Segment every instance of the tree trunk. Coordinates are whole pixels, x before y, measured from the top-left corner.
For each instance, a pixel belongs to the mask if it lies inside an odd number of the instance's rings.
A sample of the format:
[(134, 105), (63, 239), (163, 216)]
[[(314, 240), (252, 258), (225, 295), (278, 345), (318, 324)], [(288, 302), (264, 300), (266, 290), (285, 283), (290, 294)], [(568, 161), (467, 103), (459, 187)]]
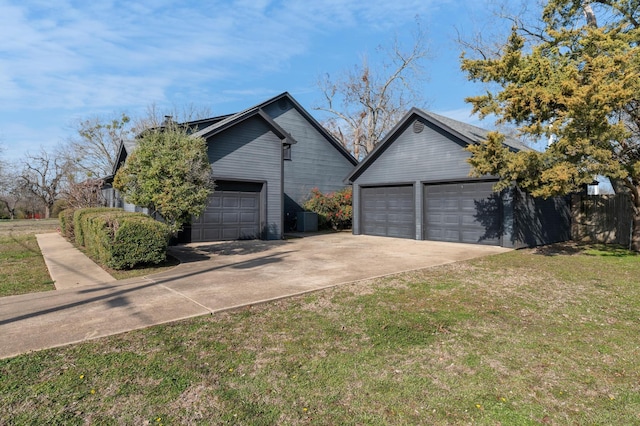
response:
[(631, 236), (631, 241), (630, 245), (632, 250), (636, 252), (640, 252), (640, 185), (631, 184), (626, 186), (631, 190), (632, 216), (633, 214)]
[(636, 211), (633, 216), (632, 230), (631, 241), (631, 249), (636, 252), (640, 252), (640, 214)]

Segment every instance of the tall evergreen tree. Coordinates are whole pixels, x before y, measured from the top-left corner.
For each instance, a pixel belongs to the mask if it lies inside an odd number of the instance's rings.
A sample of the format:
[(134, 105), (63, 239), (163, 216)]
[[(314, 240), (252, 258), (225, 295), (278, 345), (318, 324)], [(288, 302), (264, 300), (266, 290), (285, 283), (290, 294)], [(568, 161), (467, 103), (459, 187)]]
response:
[(514, 123), (523, 135), (548, 138), (553, 142), (545, 152), (511, 152), (501, 144), (503, 136), (497, 132), (490, 135), (485, 143), (467, 148), (473, 153), (470, 162), (477, 174), (493, 174), (502, 178), (498, 187), (505, 187), (514, 181), (534, 195), (545, 197), (564, 194), (579, 190), (599, 175), (608, 177), (631, 195), (634, 214), (632, 246), (636, 251), (640, 250), (640, 0), (549, 0), (542, 12), (540, 28), (527, 28), (518, 24), (521, 20), (511, 20), (513, 26), (508, 40), (498, 54), (474, 57), (462, 56), (462, 68), (472, 81), (494, 84), (495, 90), (488, 90), (486, 94), (466, 99), (481, 116), (495, 114), (500, 122)]

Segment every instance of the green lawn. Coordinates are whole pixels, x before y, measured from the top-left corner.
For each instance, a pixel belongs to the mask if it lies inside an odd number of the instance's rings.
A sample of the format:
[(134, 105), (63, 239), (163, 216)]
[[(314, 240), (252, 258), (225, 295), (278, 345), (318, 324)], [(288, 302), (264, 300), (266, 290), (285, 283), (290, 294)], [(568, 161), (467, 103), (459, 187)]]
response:
[(0, 297), (4, 296), (34, 292), (52, 290), (56, 289), (50, 277), (39, 248), (35, 237), (35, 233), (55, 232), (58, 223), (56, 219), (50, 220), (26, 220), (0, 221)]
[[(0, 220), (0, 297), (42, 291), (55, 290), (55, 286), (49, 274), (40, 251), (35, 235), (41, 233), (57, 232), (59, 225), (58, 219), (49, 219), (45, 220)], [(103, 266), (103, 268), (117, 280), (143, 276), (164, 271), (172, 268), (179, 264), (178, 260), (168, 255), (167, 260), (159, 265), (142, 265), (130, 270), (117, 271)]]
[(621, 251), (568, 247), (562, 250), (526, 250), (345, 286), (261, 306), (159, 326), (63, 348), (42, 351), (0, 361), (0, 423), (31, 424), (314, 424), (326, 425), (495, 424), (640, 424), (640, 257)]

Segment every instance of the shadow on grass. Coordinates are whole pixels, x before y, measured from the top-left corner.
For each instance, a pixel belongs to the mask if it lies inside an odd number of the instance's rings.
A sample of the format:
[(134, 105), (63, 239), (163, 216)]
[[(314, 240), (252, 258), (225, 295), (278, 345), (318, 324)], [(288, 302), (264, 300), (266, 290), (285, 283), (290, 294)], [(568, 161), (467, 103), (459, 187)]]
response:
[(585, 249), (584, 254), (588, 256), (613, 257), (625, 258), (626, 257), (636, 257), (640, 255), (620, 245), (616, 245), (594, 244)]
[(569, 241), (538, 247), (533, 250), (535, 254), (547, 256), (555, 256), (562, 255), (569, 256), (573, 255), (600, 256), (607, 256), (624, 258), (625, 257), (635, 257), (639, 254), (631, 251), (620, 245), (615, 245), (584, 243)]

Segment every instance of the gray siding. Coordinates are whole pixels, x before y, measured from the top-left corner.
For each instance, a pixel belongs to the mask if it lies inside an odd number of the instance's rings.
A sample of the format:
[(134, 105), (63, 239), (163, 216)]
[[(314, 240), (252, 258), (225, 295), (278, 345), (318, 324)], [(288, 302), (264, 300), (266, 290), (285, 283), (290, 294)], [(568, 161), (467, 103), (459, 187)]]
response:
[(514, 231), (512, 239), (513, 246), (517, 248), (543, 245), (570, 240), (571, 236), (571, 210), (569, 197), (557, 197), (545, 199), (536, 198), (518, 189), (514, 189)]
[[(462, 141), (457, 142), (453, 140), (451, 135), (447, 135), (426, 121), (422, 121), (425, 125), (421, 133), (413, 133), (413, 122), (409, 122), (392, 143), (387, 145), (386, 150), (367, 167), (356, 179), (354, 186), (354, 211), (360, 212), (360, 199), (358, 186), (364, 186), (400, 184), (413, 183), (416, 192), (415, 197), (416, 226), (415, 239), (423, 239), (422, 219), (423, 213), (423, 188), (422, 183), (432, 181), (452, 181), (469, 179), (470, 166), (466, 161), (471, 155), (463, 149), (464, 145)], [(353, 230), (354, 234), (361, 234), (359, 214), (354, 214)]]
[(311, 189), (316, 187), (323, 192), (330, 192), (342, 189), (346, 186), (342, 180), (353, 170), (354, 165), (340, 152), (295, 108), (287, 100), (286, 105), (282, 102), (275, 102), (267, 106), (265, 111), (298, 142), (291, 147), (291, 161), (284, 161), (284, 175), (285, 213), (288, 225), (291, 227), (297, 212), (302, 210), (301, 206), (308, 199)]
[(444, 181), (465, 179), (469, 178), (470, 165), (465, 161), (470, 157), (470, 153), (464, 151), (464, 144), (455, 142), (450, 135), (446, 135), (434, 128), (426, 121), (424, 129), (421, 133), (414, 133), (412, 129), (412, 121), (386, 149), (356, 180), (361, 185), (400, 182), (423, 181)]
[(283, 199), (281, 193), (281, 166), (282, 144), (280, 139), (270, 131), (266, 124), (258, 116), (245, 121), (242, 126), (233, 127), (208, 139), (208, 150), (209, 160), (212, 164), (212, 172), (215, 179), (220, 180), (231, 180), (265, 182), (266, 188), (266, 208), (263, 228), (268, 239), (282, 239), (282, 207)]

